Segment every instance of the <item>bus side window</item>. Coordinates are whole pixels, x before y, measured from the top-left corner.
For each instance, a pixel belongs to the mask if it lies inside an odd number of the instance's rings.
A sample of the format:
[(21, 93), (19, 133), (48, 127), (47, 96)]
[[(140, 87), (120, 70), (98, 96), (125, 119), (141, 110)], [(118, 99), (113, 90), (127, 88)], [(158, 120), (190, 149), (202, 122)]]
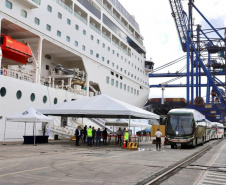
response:
[(4, 36), (1, 36), (0, 39), (0, 45), (2, 45), (4, 40)]

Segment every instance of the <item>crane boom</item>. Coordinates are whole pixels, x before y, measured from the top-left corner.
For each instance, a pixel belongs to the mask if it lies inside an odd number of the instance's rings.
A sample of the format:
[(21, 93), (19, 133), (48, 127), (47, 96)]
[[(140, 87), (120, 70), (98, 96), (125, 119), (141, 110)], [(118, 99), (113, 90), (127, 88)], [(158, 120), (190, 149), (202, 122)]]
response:
[(182, 49), (185, 53), (187, 50), (186, 50), (187, 32), (187, 15), (185, 11), (184, 12), (183, 7), (181, 1), (182, 0), (169, 0), (170, 6), (172, 11), (172, 15), (174, 19), (176, 26), (180, 41)]

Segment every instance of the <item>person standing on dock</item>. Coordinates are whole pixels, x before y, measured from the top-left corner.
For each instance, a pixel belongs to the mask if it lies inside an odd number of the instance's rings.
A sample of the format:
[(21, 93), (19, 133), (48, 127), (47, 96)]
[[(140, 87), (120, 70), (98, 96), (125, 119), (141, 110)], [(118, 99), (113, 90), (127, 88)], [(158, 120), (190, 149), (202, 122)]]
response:
[(129, 141), (129, 133), (127, 129), (125, 129), (124, 138), (124, 139), (126, 143), (126, 148)]
[(83, 130), (83, 135), (84, 137), (83, 136), (84, 142), (85, 144), (86, 142), (87, 130), (87, 126), (86, 124)]
[(107, 128), (105, 128), (102, 133), (103, 139), (103, 145), (106, 145), (107, 143)]
[(101, 145), (101, 132), (99, 127), (98, 130), (96, 132), (96, 148), (97, 146), (98, 142), (100, 147)]
[(81, 130), (80, 129), (81, 125), (78, 125), (78, 126), (75, 132), (76, 140), (76, 146), (79, 146), (79, 142), (81, 135)]
[(156, 140), (156, 150), (160, 150), (161, 148), (161, 138), (162, 134), (159, 130), (158, 128), (156, 134), (155, 132)]
[(87, 135), (88, 137), (87, 142), (87, 146), (88, 146), (92, 147), (92, 129), (90, 125), (89, 128), (87, 130)]
[(121, 128), (120, 126), (117, 132), (118, 142), (118, 143), (121, 147), (122, 140), (123, 130), (122, 132)]

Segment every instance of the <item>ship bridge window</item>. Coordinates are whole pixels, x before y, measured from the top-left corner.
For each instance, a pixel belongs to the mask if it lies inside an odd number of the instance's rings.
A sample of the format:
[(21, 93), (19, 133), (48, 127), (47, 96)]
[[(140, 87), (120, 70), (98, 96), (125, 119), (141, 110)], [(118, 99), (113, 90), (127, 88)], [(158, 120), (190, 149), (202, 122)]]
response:
[(61, 37), (61, 33), (58, 29), (57, 31), (57, 36), (60, 37)]
[(69, 42), (70, 42), (70, 37), (68, 36), (66, 36), (66, 41)]
[(58, 18), (61, 19), (62, 19), (62, 15), (59, 11), (58, 13)]
[(7, 88), (3, 87), (0, 89), (0, 93), (3, 98), (6, 94), (6, 89)]
[(35, 94), (33, 92), (30, 96), (30, 100), (33, 102), (35, 99)]
[(12, 3), (10, 1), (6, 0), (5, 2), (5, 6), (10, 9), (12, 9)]
[(46, 28), (48, 31), (51, 31), (51, 26), (48, 24), (47, 23)]
[(70, 25), (71, 25), (71, 20), (69, 19), (67, 19), (67, 24)]
[(57, 100), (58, 102), (57, 98), (54, 98), (54, 104), (57, 104)]
[(111, 85), (114, 86), (114, 79), (111, 79)]
[(49, 5), (48, 4), (47, 9), (49, 12), (52, 12), (52, 7)]
[(107, 75), (106, 79), (106, 83), (109, 84), (109, 77)]
[(36, 16), (34, 20), (35, 24), (39, 25), (40, 23), (40, 21)]
[(43, 103), (45, 104), (47, 101), (47, 96), (45, 94), (43, 97)]
[(21, 16), (25, 18), (27, 18), (27, 12), (26, 11), (22, 9), (21, 12)]

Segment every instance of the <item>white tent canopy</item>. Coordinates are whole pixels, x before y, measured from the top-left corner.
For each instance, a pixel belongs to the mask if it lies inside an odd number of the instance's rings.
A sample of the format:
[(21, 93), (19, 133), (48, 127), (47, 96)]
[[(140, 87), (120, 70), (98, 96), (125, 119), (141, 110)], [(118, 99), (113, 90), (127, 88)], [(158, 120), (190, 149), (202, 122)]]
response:
[(60, 104), (54, 105), (40, 109), (38, 110), (42, 113), (48, 115), (61, 116), (76, 117), (99, 118), (109, 118), (142, 119), (159, 119), (159, 116), (155, 114), (134, 106), (102, 94), (97, 96), (80, 99), (75, 101), (65, 102)]
[(29, 108), (25, 111), (21, 113), (16, 114), (11, 116), (6, 117), (6, 121), (15, 122), (53, 122), (53, 118), (48, 117), (37, 111), (32, 107)]
[(34, 143), (35, 146), (35, 127), (36, 123), (45, 122), (53, 122), (53, 118), (50, 118), (44, 115), (36, 110), (32, 107), (30, 107), (25, 111), (21, 113), (16, 114), (11, 116), (6, 117), (5, 123), (4, 138), (5, 141), (6, 122), (8, 121), (11, 122), (25, 122), (25, 133), (26, 131), (26, 122), (30, 122), (33, 123), (33, 129)]

